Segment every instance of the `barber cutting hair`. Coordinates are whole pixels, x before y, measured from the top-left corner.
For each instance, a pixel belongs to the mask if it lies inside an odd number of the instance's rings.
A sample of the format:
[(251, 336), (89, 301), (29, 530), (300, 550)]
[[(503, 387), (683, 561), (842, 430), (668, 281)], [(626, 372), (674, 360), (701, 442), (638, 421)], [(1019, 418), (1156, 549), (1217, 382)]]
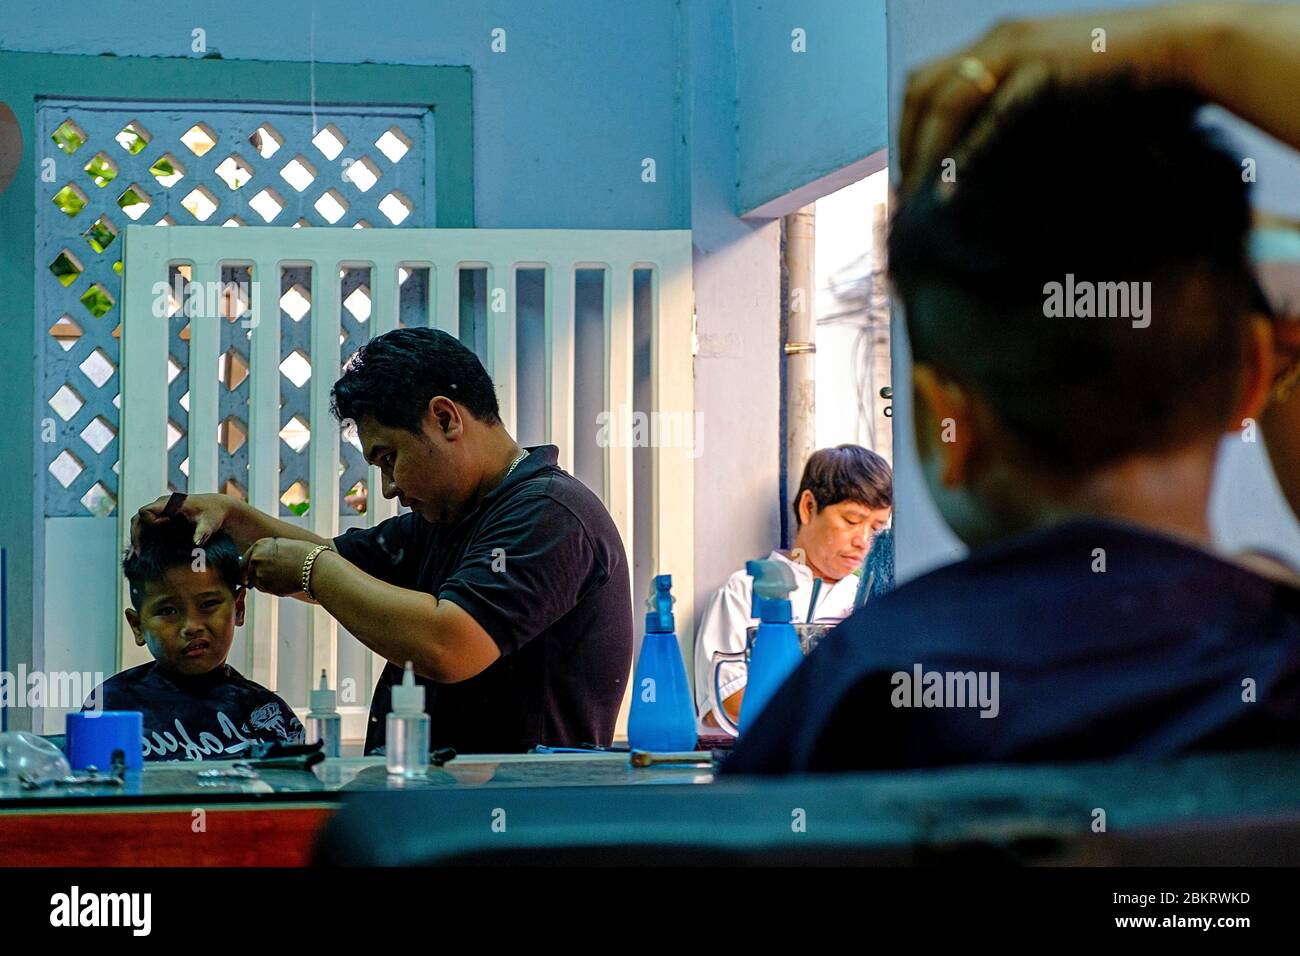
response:
[[(365, 747), (367, 754), (382, 745), (392, 686), (401, 682), (402, 666), (409, 660), (426, 689), (431, 745), (466, 752), (521, 752), (537, 745), (611, 744), (632, 655), (632, 608), (625, 550), (611, 518), (595, 494), (558, 466), (555, 446), (521, 448), (501, 422), (493, 384), (477, 357), (450, 334), (429, 328), (403, 328), (378, 337), (359, 351), (333, 387), (333, 411), (343, 423), (354, 422), (365, 460), (380, 469), (383, 495), (410, 510), (365, 529), (355, 529), (328, 540), (221, 493), (191, 495), (171, 508), (196, 525), (196, 546), (220, 528), (244, 551), (244, 570), (249, 587), (319, 604), (359, 641), (388, 660), (375, 689)], [(134, 520), (141, 525), (168, 521), (168, 497), (142, 508)]]

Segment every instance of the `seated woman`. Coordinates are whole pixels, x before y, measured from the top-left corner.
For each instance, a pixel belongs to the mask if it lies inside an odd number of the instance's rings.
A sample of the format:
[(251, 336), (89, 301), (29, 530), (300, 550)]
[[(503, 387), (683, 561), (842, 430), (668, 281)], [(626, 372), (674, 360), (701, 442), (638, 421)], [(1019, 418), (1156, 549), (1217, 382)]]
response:
[[(769, 557), (791, 565), (798, 588), (790, 595), (794, 622), (838, 623), (851, 613), (859, 584), (858, 572), (875, 534), (888, 523), (892, 504), (892, 472), (885, 459), (864, 447), (848, 444), (816, 451), (808, 460), (792, 506), (798, 530), (790, 553), (774, 550)], [(751, 616), (752, 578), (742, 569), (733, 574), (709, 601), (701, 620), (695, 643), (696, 705), (704, 732), (720, 727), (714, 714), (713, 657), (718, 652), (740, 652), (745, 648), (747, 628), (757, 621)], [(738, 719), (746, 681), (743, 665), (721, 664), (720, 682), (725, 710), (733, 721)], [(822, 582), (812, 607), (815, 579)]]

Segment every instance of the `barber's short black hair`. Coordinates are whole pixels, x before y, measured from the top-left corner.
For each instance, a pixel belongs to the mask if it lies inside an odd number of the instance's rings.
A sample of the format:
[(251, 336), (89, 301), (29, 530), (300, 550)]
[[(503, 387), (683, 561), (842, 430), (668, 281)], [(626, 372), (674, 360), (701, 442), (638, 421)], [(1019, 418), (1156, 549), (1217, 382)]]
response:
[[(192, 567), (195, 560), (194, 523), (174, 515), (164, 522), (139, 528), (139, 543), (125, 553), (122, 566), (127, 579), (133, 607), (140, 610), (146, 585), (161, 580), (167, 571), (178, 566)], [(230, 536), (221, 530), (210, 535), (202, 548), (206, 565), (215, 570), (234, 595), (240, 586), (240, 553)]]
[(811, 491), (818, 510), (845, 501), (852, 501), (873, 509), (892, 507), (892, 472), (888, 463), (878, 454), (861, 446), (850, 444), (843, 444), (835, 447), (819, 449), (810, 456), (804, 468), (799, 488), (791, 504), (797, 526), (801, 523), (799, 503), (805, 490)]
[(441, 394), (467, 409), (478, 420), (490, 425), (501, 422), (498, 402), (492, 381), (475, 353), (445, 331), (421, 327), (396, 329), (379, 336), (360, 348), (346, 366), (332, 390), (332, 410), (337, 419), (358, 422), (370, 416), (382, 425), (418, 433), (431, 399)]
[[(1053, 84), (1005, 114), (969, 156), (956, 160), (955, 182), (944, 183), (942, 168), (904, 201), (893, 220), (889, 241), (890, 276), (903, 301), (913, 357), (967, 386), (987, 404), (1013, 442), (1013, 454), (1034, 467), (1055, 474), (1079, 474), (1138, 453), (1164, 452), (1225, 430), (1239, 392), (1249, 336), (1248, 316), (1260, 299), (1246, 251), (1251, 212), (1240, 159), (1197, 116), (1204, 102), (1191, 90), (1176, 86), (1140, 87), (1131, 76), (1099, 81)], [(1047, 284), (1065, 284), (1067, 275), (1094, 283), (1150, 282), (1150, 326), (1141, 329), (1125, 318), (1046, 318)]]

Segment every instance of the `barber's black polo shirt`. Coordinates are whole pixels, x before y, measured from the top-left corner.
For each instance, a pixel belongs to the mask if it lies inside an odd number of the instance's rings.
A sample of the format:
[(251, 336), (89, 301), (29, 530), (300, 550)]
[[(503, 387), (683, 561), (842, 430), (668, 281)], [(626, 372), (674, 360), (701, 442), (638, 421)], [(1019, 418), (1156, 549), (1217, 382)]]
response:
[[(523, 752), (537, 745), (610, 744), (629, 673), (633, 642), (633, 626), (628, 569), (621, 537), (603, 504), (587, 487), (557, 466), (558, 450), (553, 446), (533, 447), (511, 474), (453, 526), (438, 526), (414, 512), (393, 517), (369, 529), (350, 530), (333, 541), (339, 554), (376, 577), (400, 587), (426, 592), (461, 607), (491, 636), (503, 655), (473, 679), (445, 684), (423, 679), (433, 748), (452, 747), (461, 753)], [(392, 685), (401, 683), (402, 669), (390, 662), (381, 673), (372, 701), (365, 747), (367, 754), (384, 745)]]
[[(908, 768), (986, 762), (1062, 762), (1131, 756), (1155, 759), (1199, 751), (1300, 744), (1300, 589), (1266, 578), (1197, 548), (1126, 524), (1089, 519), (1000, 543), (925, 575), (859, 610), (826, 636), (762, 711), (722, 768), (723, 773), (772, 774)], [(924, 673), (999, 673), (997, 717), (980, 717), (980, 707), (895, 707), (894, 692), (908, 686), (893, 676), (900, 672), (914, 676), (918, 663)]]

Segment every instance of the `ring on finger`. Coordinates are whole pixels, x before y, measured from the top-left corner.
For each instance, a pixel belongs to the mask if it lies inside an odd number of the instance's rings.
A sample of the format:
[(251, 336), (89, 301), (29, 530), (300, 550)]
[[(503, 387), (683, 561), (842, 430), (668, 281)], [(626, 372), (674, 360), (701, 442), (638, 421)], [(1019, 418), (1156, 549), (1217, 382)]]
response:
[(957, 67), (958, 75), (971, 82), (985, 95), (991, 95), (996, 89), (999, 82), (996, 76), (980, 58), (968, 55), (960, 60)]

